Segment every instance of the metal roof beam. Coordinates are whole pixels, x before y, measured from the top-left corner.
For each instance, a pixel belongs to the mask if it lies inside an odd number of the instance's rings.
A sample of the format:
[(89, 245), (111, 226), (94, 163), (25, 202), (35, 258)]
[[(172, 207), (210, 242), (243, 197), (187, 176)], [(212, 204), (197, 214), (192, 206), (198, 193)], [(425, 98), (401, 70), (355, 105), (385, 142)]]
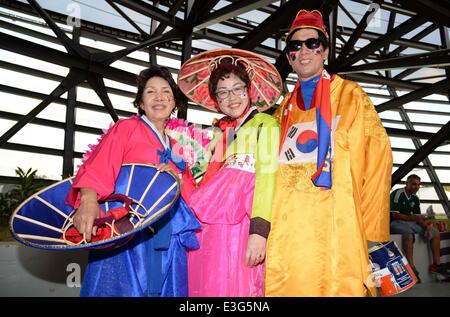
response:
[[(407, 56), (403, 57), (388, 59), (377, 62), (354, 66), (348, 67), (340, 71), (340, 73), (346, 74), (350, 73), (372, 71), (379, 70), (388, 70), (402, 68), (408, 68), (408, 70), (420, 68), (425, 67), (444, 67), (450, 65), (450, 54), (449, 56), (450, 49), (445, 49), (434, 52)], [(397, 78), (402, 78), (406, 76), (398, 76)]]
[[(410, 10), (398, 5), (394, 3), (393, 4), (384, 2), (384, 3), (381, 4), (381, 8), (392, 12), (399, 13), (404, 15), (411, 16), (409, 17), (416, 15), (416, 12)], [(370, 4), (374, 2), (371, 0), (351, 0), (358, 3), (370, 5)]]
[[(418, 40), (413, 40), (413, 38), (407, 39), (399, 38), (394, 40), (385, 42), (385, 45), (389, 44), (393, 44), (402, 46), (406, 46), (408, 48), (414, 48), (427, 51), (433, 51), (440, 48), (441, 46), (422, 42)], [(380, 38), (382, 34), (366, 31), (361, 34), (361, 38), (372, 42)], [(342, 26), (338, 26), (338, 33), (345, 36), (351, 36), (354, 31), (354, 29)]]
[(386, 102), (376, 106), (376, 111), (380, 112), (393, 109), (401, 106), (409, 102), (415, 101), (426, 96), (439, 92), (446, 89), (450, 86), (450, 78), (447, 78), (431, 85), (427, 87), (422, 88), (392, 100)]
[(420, 89), (424, 87), (428, 87), (430, 84), (421, 84), (385, 77), (375, 75), (359, 73), (353, 73), (351, 74), (344, 74), (343, 77), (354, 81), (370, 83), (384, 85), (388, 85), (397, 88), (405, 89), (410, 90), (415, 90)]
[(240, 1), (234, 2), (222, 8), (203, 17), (194, 27), (194, 31), (196, 31), (227, 20), (233, 17), (238, 16), (245, 13), (268, 5), (277, 1), (273, 0), (257, 0), (259, 1), (251, 0), (242, 0)]
[[(168, 12), (169, 15), (171, 16), (175, 16), (182, 6), (185, 1), (186, 0), (176, 0), (170, 8)], [(159, 22), (159, 24), (155, 31), (152, 35), (156, 36), (159, 35), (163, 34), (163, 33), (167, 27), (167, 24), (163, 23), (164, 22)]]
[[(20, 96), (41, 100), (45, 99), (48, 95), (46, 94), (39, 93), (15, 87), (12, 87), (0, 84), (0, 91), (3, 92)], [(103, 106), (89, 103), (85, 102), (77, 101), (76, 107), (82, 109), (103, 113), (107, 113), (107, 110)], [(125, 111), (126, 110), (115, 109), (119, 116), (129, 117), (136, 114), (135, 112)], [(66, 105), (67, 101), (67, 98), (58, 97), (52, 102), (59, 104)]]
[(65, 47), (69, 54), (71, 54), (86, 58), (90, 55), (82, 46), (75, 42), (67, 36), (65, 32), (61, 30), (61, 28), (55, 23), (47, 12), (40, 6), (36, 0), (27, 0), (32, 7), (37, 11), (39, 15), (47, 24), (54, 33), (59, 40), (61, 44)]
[[(427, 173), (429, 177), (432, 182), (437, 194), (439, 199), (440, 199), (444, 202), (443, 205), (444, 209), (447, 214), (450, 214), (450, 204), (445, 192), (445, 191), (433, 166), (430, 159), (426, 156), (423, 161)], [(408, 115), (402, 106), (400, 109), (400, 114), (401, 118), (405, 121), (407, 128), (414, 131), (414, 127), (411, 122)], [(423, 145), (421, 141), (422, 140), (413, 138), (412, 141), (418, 152)], [(441, 144), (445, 144), (447, 140)]]
[(139, 26), (138, 26), (136, 22), (132, 19), (112, 0), (106, 0), (107, 3), (116, 11), (131, 25), (140, 33), (143, 38), (145, 38), (149, 37), (149, 32), (148, 32), (144, 30)]
[(393, 29), (389, 34), (381, 36), (377, 39), (372, 42), (368, 45), (360, 49), (356, 52), (346, 58), (344, 63), (338, 66), (341, 68), (344, 68), (349, 65), (351, 65), (360, 60), (366, 57), (370, 54), (378, 50), (388, 44), (413, 30), (421, 25), (426, 22), (425, 18), (419, 15), (411, 18)]
[[(415, 42), (419, 42), (421, 39), (430, 34), (435, 30), (436, 30), (436, 25), (432, 24), (421, 31), (410, 39), (409, 41)], [(403, 51), (410, 47), (407, 45), (401, 45), (395, 49), (387, 54), (387, 58), (391, 58), (395, 56), (397, 56)]]
[(27, 56), (70, 68), (73, 67), (100, 74), (107, 78), (123, 83), (131, 85), (135, 85), (135, 74), (134, 74), (102, 64), (93, 62), (88, 63), (88, 62), (80, 57), (75, 56), (28, 41), (0, 32), (0, 48)]
[[(351, 50), (352, 49), (353, 49), (356, 43), (366, 28), (370, 21), (369, 16), (370, 18), (373, 14), (372, 7), (369, 7), (370, 11), (368, 9), (364, 14), (354, 30), (347, 41), (344, 45), (340, 53), (336, 62), (336, 66), (342, 64)], [(378, 4), (382, 1), (377, 1), (377, 5)], [(334, 68), (332, 64), (332, 68)]]
[(336, 7), (332, 12), (329, 17), (329, 22), (330, 26), (329, 33), (330, 40), (329, 49), (329, 60), (330, 64), (335, 62), (336, 58), (336, 53), (337, 33), (337, 26), (338, 12), (338, 8)]
[[(52, 36), (45, 34), (29, 29), (25, 27), (19, 26), (9, 23), (0, 20), (0, 27), (18, 32), (22, 34), (38, 38), (55, 44), (59, 44), (58, 39)], [(119, 40), (115, 37), (109, 37), (95, 33), (90, 30), (83, 30), (82, 35), (84, 37), (95, 40), (100, 40), (104, 41), (109, 40), (115, 44), (121, 46), (132, 47), (136, 45), (127, 41)], [(126, 56), (122, 58), (121, 57), (121, 61), (132, 63), (145, 67), (148, 66), (148, 62)], [(98, 49), (93, 47), (83, 46), (88, 52), (96, 54), (103, 53), (107, 54), (108, 52)], [(163, 55), (166, 53), (162, 52), (160, 53)], [(145, 51), (146, 47), (141, 50)], [(155, 41), (153, 38), (151, 41)]]
[(233, 47), (243, 49), (252, 50), (275, 32), (293, 21), (298, 11), (303, 8), (310, 9), (318, 8), (317, 5), (317, 1), (310, 0), (299, 1), (289, 1), (281, 6), (277, 11), (277, 13), (269, 16), (261, 23), (244, 37), (237, 42)]
[(141, 14), (152, 18), (173, 28), (179, 29), (183, 30), (186, 26), (185, 21), (158, 8), (143, 1), (119, 0), (113, 0), (114, 2), (119, 4)]
[[(440, 26), (439, 30), (442, 46), (444, 48), (450, 49), (450, 39), (447, 28), (443, 26)], [(446, 67), (445, 68), (445, 73), (447, 78), (450, 78), (450, 67), (448, 66)], [(450, 102), (450, 89), (448, 89), (447, 92), (447, 97)]]
[[(66, 123), (47, 119), (39, 118), (35, 118), (32, 122), (33, 124), (60, 129), (62, 130), (65, 129)], [(103, 133), (102, 129), (98, 128), (95, 128), (87, 126), (79, 125), (75, 125), (75, 131), (99, 135)], [(24, 115), (19, 114), (2, 111), (0, 111), (0, 118), (13, 121), (19, 121)]]
[(116, 123), (119, 119), (117, 112), (115, 110), (109, 97), (102, 77), (97, 74), (88, 73), (87, 80), (100, 99), (110, 115), (114, 121)]
[[(208, 29), (203, 29), (192, 34), (197, 38), (202, 38), (207, 39), (218, 42), (225, 45), (234, 46), (239, 41), (238, 37), (231, 36), (223, 33)], [(276, 58), (280, 55), (280, 51), (270, 47), (264, 45), (260, 45), (251, 50), (255, 52), (269, 57)]]
[(427, 18), (436, 22), (436, 23), (450, 27), (450, 0), (394, 0), (394, 2), (399, 3), (403, 8), (412, 10)]
[[(434, 133), (426, 132), (421, 131), (400, 129), (396, 128), (391, 128), (387, 127), (385, 128), (389, 136), (402, 137), (407, 138), (426, 139), (430, 139), (433, 135), (434, 137)], [(446, 141), (450, 141), (450, 135), (447, 137)]]
[[(415, 153), (418, 151), (414, 149), (399, 148), (393, 147), (392, 146), (392, 151), (396, 152), (411, 153)], [(438, 155), (450, 155), (450, 152), (448, 151), (433, 151), (433, 152), (429, 154)]]
[[(444, 125), (436, 123), (420, 122), (410, 122), (415, 126), (420, 126), (431, 127), (440, 128)], [(403, 125), (406, 123), (402, 120), (386, 119), (382, 119), (380, 120), (384, 123), (388, 123), (399, 124)], [(450, 152), (449, 153), (450, 155)]]
[(66, 92), (71, 88), (75, 87), (79, 83), (86, 79), (85, 73), (77, 69), (71, 69), (68, 74), (63, 80), (51, 93), (26, 115), (9, 129), (4, 133), (0, 137), (0, 148), (13, 136), (28, 123), (32, 121), (35, 117), (51, 103), (56, 99)]

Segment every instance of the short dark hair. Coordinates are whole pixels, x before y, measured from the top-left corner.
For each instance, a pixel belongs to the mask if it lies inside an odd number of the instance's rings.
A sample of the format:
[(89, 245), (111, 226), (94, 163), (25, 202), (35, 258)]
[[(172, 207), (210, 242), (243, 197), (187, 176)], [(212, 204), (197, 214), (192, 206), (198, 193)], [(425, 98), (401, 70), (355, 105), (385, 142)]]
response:
[(410, 174), (407, 178), (407, 182), (408, 182), (413, 179), (417, 179), (420, 183), (421, 179), (418, 175), (414, 174)]
[[(317, 31), (319, 37), (318, 38), (320, 42), (324, 48), (325, 49), (329, 48), (329, 41), (327, 37), (325, 36), (323, 32), (319, 31), (316, 29), (310, 28)], [(286, 43), (288, 43), (291, 39), (294, 34), (301, 29), (297, 29), (290, 34), (289, 35), (286, 39)]]
[(235, 74), (238, 78), (239, 77), (245, 84), (248, 91), (250, 87), (250, 79), (248, 74), (243, 66), (238, 63), (236, 65), (229, 61), (224, 60), (213, 71), (210, 76), (208, 86), (210, 98), (217, 101), (215, 94), (218, 82), (221, 79), (228, 78), (231, 73)]
[(148, 80), (154, 77), (160, 77), (168, 82), (174, 96), (175, 102), (175, 109), (182, 110), (186, 107), (186, 98), (177, 85), (174, 80), (168, 68), (161, 66), (157, 65), (153, 65), (148, 68), (143, 70), (136, 76), (136, 84), (138, 89), (133, 105), (138, 109), (138, 113), (141, 115), (145, 114), (144, 110), (140, 106), (142, 102), (142, 97), (145, 86)]

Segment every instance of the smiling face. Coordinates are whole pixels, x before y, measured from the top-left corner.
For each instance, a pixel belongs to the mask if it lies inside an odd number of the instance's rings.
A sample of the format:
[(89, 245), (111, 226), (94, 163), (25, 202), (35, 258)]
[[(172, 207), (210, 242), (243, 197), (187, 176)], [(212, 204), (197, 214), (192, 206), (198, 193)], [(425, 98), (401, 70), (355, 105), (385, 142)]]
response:
[[(328, 55), (328, 49), (324, 49), (321, 43), (320, 48), (314, 49), (308, 49), (304, 43), (301, 48), (297, 51), (288, 52), (287, 56), (289, 63), (297, 74), (300, 80), (307, 80), (318, 75), (322, 72), (323, 68), (324, 61)], [(293, 34), (290, 40), (295, 41), (304, 41), (311, 38), (319, 38), (318, 30), (313, 29), (300, 29)]]
[(175, 106), (175, 101), (173, 93), (171, 88), (168, 82), (164, 79), (160, 77), (155, 76), (148, 79), (143, 90), (142, 101), (140, 107), (145, 113), (146, 117), (153, 123), (158, 123), (165, 122), (170, 116)]
[[(229, 74), (218, 80), (217, 85), (215, 92), (218, 105), (222, 113), (229, 116), (233, 118), (239, 118), (247, 108), (249, 101), (248, 91), (245, 84), (243, 80), (233, 73), (229, 73)], [(226, 96), (224, 99), (224, 95)]]

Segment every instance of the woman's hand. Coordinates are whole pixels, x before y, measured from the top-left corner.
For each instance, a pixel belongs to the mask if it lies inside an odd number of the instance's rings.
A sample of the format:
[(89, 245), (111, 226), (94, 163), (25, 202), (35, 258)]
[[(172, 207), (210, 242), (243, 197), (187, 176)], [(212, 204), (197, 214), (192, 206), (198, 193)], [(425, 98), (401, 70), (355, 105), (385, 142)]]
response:
[(177, 175), (177, 174), (173, 168), (168, 164), (160, 163), (162, 164), (157, 165), (157, 167), (156, 167), (158, 171), (163, 172), (173, 172), (173, 174)]
[(97, 193), (95, 190), (88, 188), (82, 188), (80, 191), (81, 196), (80, 200), (80, 204), (77, 210), (73, 219), (74, 227), (81, 233), (79, 234), (84, 234), (87, 242), (91, 241), (91, 236), (96, 234), (97, 227), (93, 226), (95, 219), (99, 218), (100, 212), (100, 207), (97, 201)]
[(176, 171), (168, 164), (167, 164), (162, 163), (157, 166), (157, 170), (161, 172), (171, 172), (175, 175), (177, 175), (180, 180), (180, 188), (182, 187), (183, 183), (182, 179), (180, 177)]
[(255, 266), (263, 262), (265, 258), (266, 248), (266, 238), (263, 237), (257, 234), (250, 234), (248, 238), (245, 256), (245, 264), (249, 267)]

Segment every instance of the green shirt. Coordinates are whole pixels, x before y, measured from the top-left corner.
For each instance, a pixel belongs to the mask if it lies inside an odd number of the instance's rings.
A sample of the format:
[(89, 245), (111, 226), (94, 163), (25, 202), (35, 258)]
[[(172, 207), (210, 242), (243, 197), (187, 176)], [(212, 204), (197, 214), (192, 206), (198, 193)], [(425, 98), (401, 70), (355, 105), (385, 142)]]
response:
[(390, 195), (390, 212), (396, 212), (407, 215), (417, 214), (421, 214), (420, 209), (420, 201), (417, 195), (412, 194), (409, 198), (406, 193), (405, 188), (400, 188), (393, 191)]

